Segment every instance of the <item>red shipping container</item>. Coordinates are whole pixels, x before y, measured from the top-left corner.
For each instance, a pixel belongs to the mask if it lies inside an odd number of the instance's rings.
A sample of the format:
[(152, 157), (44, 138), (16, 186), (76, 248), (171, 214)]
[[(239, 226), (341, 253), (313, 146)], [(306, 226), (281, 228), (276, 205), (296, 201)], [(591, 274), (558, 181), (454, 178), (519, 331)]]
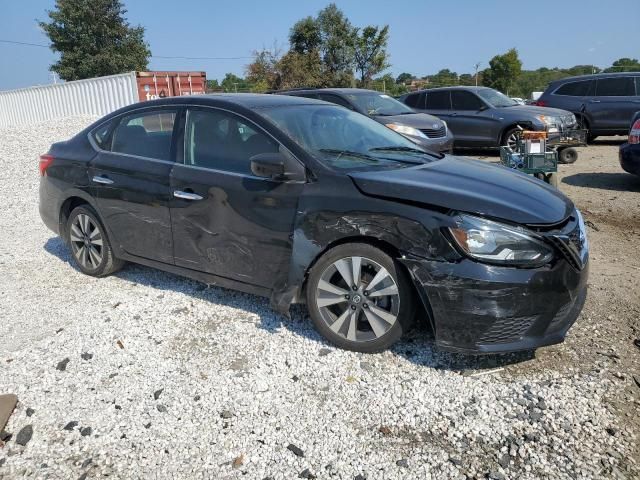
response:
[(204, 94), (206, 91), (206, 72), (166, 71), (153, 71), (151, 72), (136, 72), (136, 76), (139, 100), (144, 101), (168, 97), (187, 95)]

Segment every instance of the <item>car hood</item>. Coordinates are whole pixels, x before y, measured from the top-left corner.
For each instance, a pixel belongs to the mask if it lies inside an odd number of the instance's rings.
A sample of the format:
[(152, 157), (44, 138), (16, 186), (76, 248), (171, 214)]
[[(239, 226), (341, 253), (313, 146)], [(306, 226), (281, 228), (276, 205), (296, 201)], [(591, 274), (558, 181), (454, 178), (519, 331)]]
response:
[(480, 161), (447, 155), (442, 159), (421, 166), (391, 170), (384, 170), (348, 173), (358, 187), (366, 195), (415, 202), (465, 212), (474, 213), (522, 224), (553, 224), (565, 220), (574, 210), (574, 204), (558, 190), (530, 176), (499, 166)]
[(440, 129), (443, 125), (443, 121), (432, 115), (421, 113), (413, 113), (409, 114), (385, 116), (379, 115), (372, 117), (377, 121), (384, 124), (393, 123), (404, 125), (420, 129)]
[(564, 110), (555, 108), (545, 107), (541, 107), (530, 105), (516, 105), (513, 106), (502, 108), (497, 109), (498, 112), (502, 111), (506, 112), (510, 112), (515, 114), (534, 115), (564, 116), (572, 114), (571, 112)]

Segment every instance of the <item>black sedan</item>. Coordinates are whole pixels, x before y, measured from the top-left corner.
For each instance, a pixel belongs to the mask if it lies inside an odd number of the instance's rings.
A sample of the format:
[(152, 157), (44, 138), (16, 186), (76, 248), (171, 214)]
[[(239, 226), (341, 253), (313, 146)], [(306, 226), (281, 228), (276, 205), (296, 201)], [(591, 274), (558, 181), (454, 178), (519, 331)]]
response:
[(452, 152), (454, 138), (445, 121), (434, 116), (423, 113), (417, 113), (402, 103), (386, 94), (371, 90), (352, 88), (313, 88), (311, 89), (299, 89), (278, 91), (273, 93), (317, 99), (340, 105), (351, 110), (364, 114), (408, 138), (413, 142), (434, 152)]
[(68, 141), (54, 144), (40, 160), (40, 214), (46, 225), (66, 240), (80, 271), (98, 278), (113, 273), (128, 260), (213, 284), (269, 297), (274, 308), (286, 314), (291, 303), (304, 302), (319, 333), (343, 348), (366, 352), (383, 350), (396, 342), (416, 318), (431, 322), (438, 346), (451, 350), (473, 352), (499, 352), (528, 349), (560, 342), (581, 311), (587, 291), (588, 245), (580, 213), (562, 193), (526, 175), (486, 163), (425, 152), (398, 133), (361, 114), (322, 101), (288, 96), (237, 94), (170, 98), (132, 105), (104, 117)]
[(637, 112), (633, 118), (629, 135), (628, 142), (620, 146), (619, 156), (620, 165), (626, 172), (640, 176), (640, 112)]

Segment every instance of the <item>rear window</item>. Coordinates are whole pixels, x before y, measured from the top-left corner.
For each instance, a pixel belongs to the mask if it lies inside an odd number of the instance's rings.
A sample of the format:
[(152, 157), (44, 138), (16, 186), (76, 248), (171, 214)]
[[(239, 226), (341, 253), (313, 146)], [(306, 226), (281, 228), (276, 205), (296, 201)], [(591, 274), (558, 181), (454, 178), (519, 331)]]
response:
[(112, 122), (108, 122), (98, 127), (91, 132), (91, 136), (98, 147), (103, 150), (110, 150), (109, 139), (109, 134), (112, 126)]
[(616, 77), (612, 78), (597, 79), (596, 94), (598, 96), (635, 96), (635, 90), (634, 81), (633, 77)]
[(427, 93), (426, 108), (434, 110), (448, 110), (451, 108), (450, 95), (449, 91), (431, 91)]
[(554, 92), (556, 95), (571, 96), (587, 96), (589, 92), (592, 81), (579, 81), (575, 82), (570, 82), (565, 84), (561, 86)]
[(111, 149), (112, 153), (119, 153), (162, 160), (170, 160), (172, 133), (177, 111), (164, 109), (160, 111), (155, 110), (123, 116), (112, 135)]

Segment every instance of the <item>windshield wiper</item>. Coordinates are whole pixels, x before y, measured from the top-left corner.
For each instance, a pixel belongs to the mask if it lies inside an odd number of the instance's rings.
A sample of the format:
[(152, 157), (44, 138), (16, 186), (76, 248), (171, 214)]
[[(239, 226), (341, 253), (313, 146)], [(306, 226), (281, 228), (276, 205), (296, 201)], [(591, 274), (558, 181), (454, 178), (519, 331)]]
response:
[(379, 147), (371, 148), (370, 151), (404, 152), (411, 153), (417, 153), (419, 154), (433, 156), (437, 158), (444, 158), (444, 154), (440, 153), (432, 152), (410, 147), (400, 146), (388, 146), (384, 147)]
[(379, 160), (372, 156), (362, 153), (353, 151), (336, 149), (330, 149), (324, 148), (319, 150), (320, 152), (338, 155), (338, 160), (341, 156), (345, 155), (357, 158), (359, 158), (375, 162), (379, 162)]

